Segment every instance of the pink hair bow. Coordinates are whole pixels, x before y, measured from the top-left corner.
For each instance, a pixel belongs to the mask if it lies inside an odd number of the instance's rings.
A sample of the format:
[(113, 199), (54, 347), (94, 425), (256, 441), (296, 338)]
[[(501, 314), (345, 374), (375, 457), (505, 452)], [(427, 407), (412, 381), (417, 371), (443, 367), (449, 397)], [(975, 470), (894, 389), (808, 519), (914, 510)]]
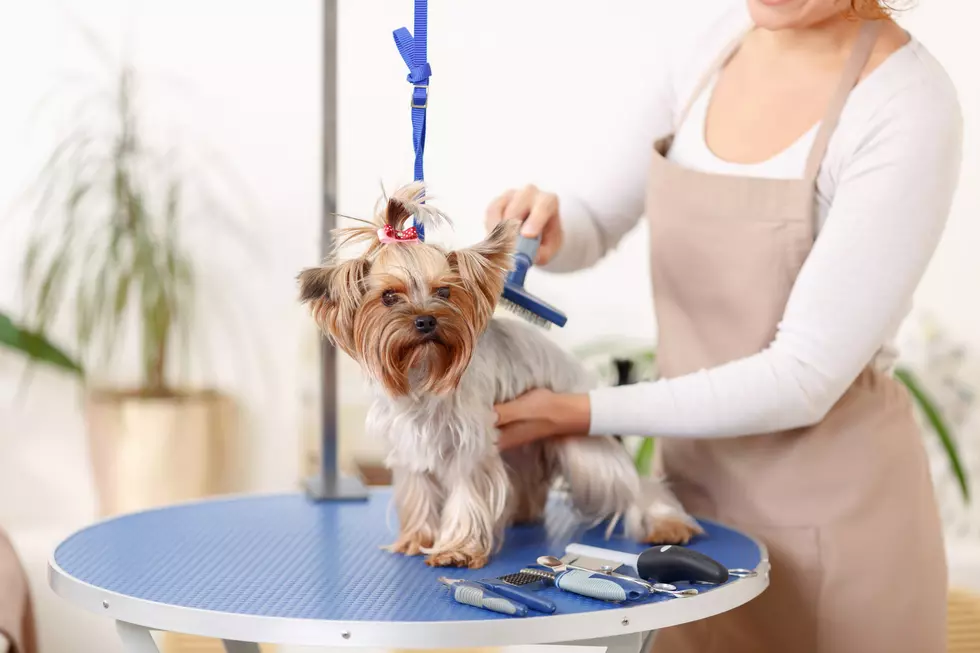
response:
[(386, 225), (378, 230), (378, 235), (380, 242), (385, 244), (396, 243), (406, 243), (419, 242), (418, 234), (415, 225), (403, 230), (396, 230), (390, 225)]

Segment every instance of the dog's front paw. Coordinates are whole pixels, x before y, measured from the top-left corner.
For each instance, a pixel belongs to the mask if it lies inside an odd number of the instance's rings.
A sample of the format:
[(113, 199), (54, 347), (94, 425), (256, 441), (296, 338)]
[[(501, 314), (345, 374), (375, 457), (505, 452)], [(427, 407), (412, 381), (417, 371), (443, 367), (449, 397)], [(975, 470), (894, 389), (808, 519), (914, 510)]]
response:
[(444, 550), (440, 551), (432, 552), (426, 560), (426, 564), (435, 567), (467, 567), (471, 569), (478, 569), (484, 567), (490, 558), (487, 554), (460, 550)]
[(432, 536), (424, 533), (416, 532), (417, 533), (400, 534), (398, 539), (392, 544), (382, 547), (386, 550), (392, 553), (414, 556), (422, 554), (427, 549), (432, 547), (434, 540)]
[(692, 520), (676, 515), (656, 517), (643, 539), (643, 543), (654, 544), (687, 544), (694, 535), (703, 534), (703, 529)]

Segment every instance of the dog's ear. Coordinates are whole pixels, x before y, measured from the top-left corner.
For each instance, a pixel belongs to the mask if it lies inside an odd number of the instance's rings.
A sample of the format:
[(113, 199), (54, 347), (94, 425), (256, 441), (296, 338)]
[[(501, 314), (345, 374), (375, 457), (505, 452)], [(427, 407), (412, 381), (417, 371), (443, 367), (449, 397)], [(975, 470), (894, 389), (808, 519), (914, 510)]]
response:
[(365, 280), (370, 270), (370, 262), (363, 258), (358, 258), (338, 263), (305, 269), (298, 275), (300, 302), (309, 305), (315, 320), (322, 331), (347, 353), (351, 354), (354, 317), (365, 293)]
[(504, 220), (496, 225), (486, 239), (471, 247), (451, 252), (448, 257), (449, 266), (459, 276), (462, 283), (474, 296), (478, 305), (478, 317), (482, 322), (491, 316), (503, 289), (504, 280), (513, 266), (513, 256), (520, 224), (512, 220)]

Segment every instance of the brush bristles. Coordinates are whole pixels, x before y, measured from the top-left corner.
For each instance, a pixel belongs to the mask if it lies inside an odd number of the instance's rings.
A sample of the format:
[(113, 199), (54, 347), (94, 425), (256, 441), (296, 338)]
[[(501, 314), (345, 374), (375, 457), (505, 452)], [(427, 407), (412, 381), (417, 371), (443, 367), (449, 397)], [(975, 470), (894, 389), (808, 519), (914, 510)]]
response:
[(549, 330), (553, 326), (550, 321), (523, 307), (504, 298), (500, 298), (498, 305), (506, 310), (527, 321)]

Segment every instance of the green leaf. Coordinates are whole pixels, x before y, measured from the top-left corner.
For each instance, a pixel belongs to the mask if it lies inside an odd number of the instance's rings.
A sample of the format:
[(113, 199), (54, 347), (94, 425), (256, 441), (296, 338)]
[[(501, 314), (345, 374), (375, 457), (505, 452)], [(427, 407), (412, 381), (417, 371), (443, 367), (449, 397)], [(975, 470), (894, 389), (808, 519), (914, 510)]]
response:
[(655, 449), (655, 438), (644, 437), (635, 455), (634, 462), (637, 470), (640, 476), (649, 476)]
[(585, 359), (600, 355), (641, 360), (653, 358), (655, 349), (652, 344), (644, 340), (616, 338), (607, 338), (592, 342), (574, 349), (574, 353), (577, 357)]
[(85, 375), (81, 366), (41, 334), (19, 326), (7, 315), (0, 313), (0, 345), (21, 352), (33, 360), (55, 366), (80, 376)]
[(965, 502), (969, 503), (970, 499), (969, 485), (959, 453), (957, 445), (951, 433), (951, 429), (941, 414), (940, 410), (911, 370), (900, 368), (895, 370), (895, 377), (905, 385), (931, 427), (938, 437), (949, 459), (950, 464), (961, 490)]

